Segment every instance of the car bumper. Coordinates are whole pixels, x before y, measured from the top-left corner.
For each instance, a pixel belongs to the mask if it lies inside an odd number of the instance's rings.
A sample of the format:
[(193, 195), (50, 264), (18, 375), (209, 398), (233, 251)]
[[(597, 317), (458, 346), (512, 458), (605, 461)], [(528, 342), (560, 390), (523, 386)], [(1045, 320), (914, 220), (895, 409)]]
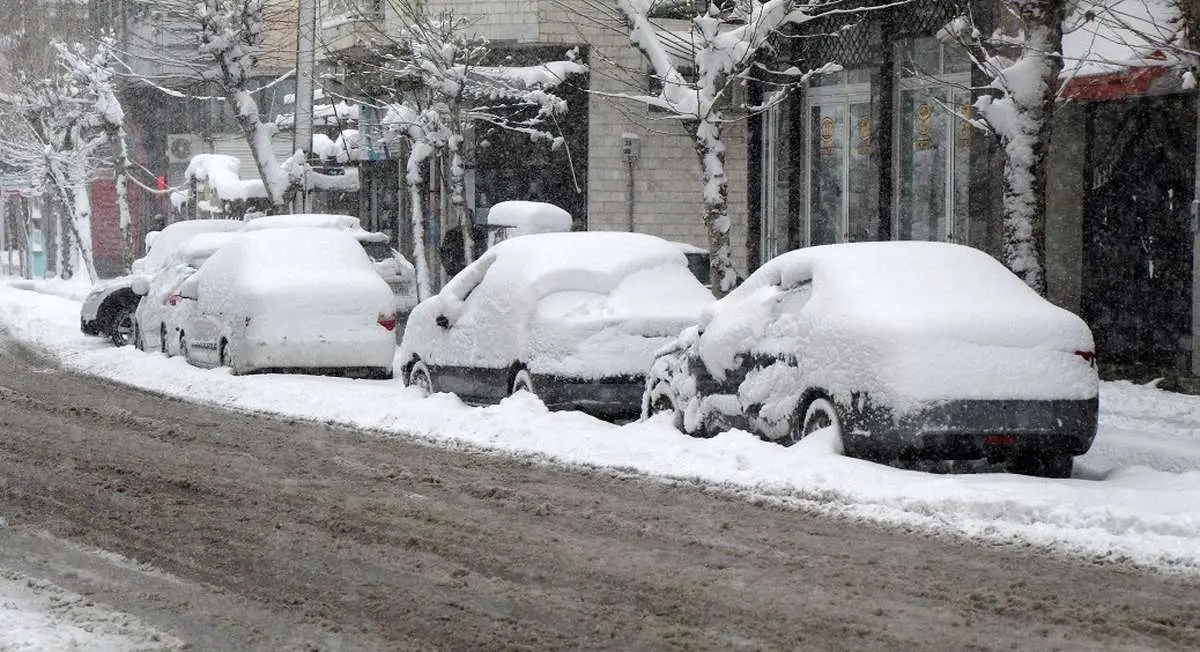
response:
[(1025, 454), (1049, 452), (1076, 455), (1086, 453), (1094, 440), (1097, 426), (1098, 398), (1074, 400), (962, 400), (941, 402), (895, 418), (887, 409), (872, 408), (869, 401), (860, 399), (842, 407), (844, 412), (843, 437), (849, 450), (867, 456), (887, 459), (906, 458), (967, 459), (1005, 459)]
[(310, 341), (292, 340), (285, 342), (252, 342), (239, 349), (233, 349), (234, 363), (239, 372), (278, 370), (282, 371), (305, 370), (326, 373), (342, 369), (370, 369), (391, 370), (397, 346), (390, 331), (379, 337), (332, 341)]
[(635, 418), (640, 414), (642, 397), (645, 387), (644, 376), (616, 376), (593, 379), (583, 379), (549, 375), (534, 375), (533, 380), (537, 395), (550, 409), (575, 409), (601, 418), (612, 419)]

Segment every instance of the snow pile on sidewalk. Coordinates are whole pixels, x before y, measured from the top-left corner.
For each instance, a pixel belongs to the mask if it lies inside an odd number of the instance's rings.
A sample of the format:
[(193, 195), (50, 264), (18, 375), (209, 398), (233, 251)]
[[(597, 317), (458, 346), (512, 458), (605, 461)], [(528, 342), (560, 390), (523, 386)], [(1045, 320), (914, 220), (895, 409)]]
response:
[(1200, 426), (1200, 397), (1182, 396), (1128, 383), (1106, 383), (1102, 385), (1101, 428), (1093, 452), (1079, 459), (1076, 479), (1050, 480), (996, 473), (941, 475), (897, 469), (839, 456), (829, 437), (816, 436), (788, 449), (762, 441), (740, 431), (709, 439), (690, 439), (675, 432), (665, 417), (618, 427), (575, 412), (551, 413), (536, 399), (524, 393), (489, 408), (473, 408), (444, 393), (423, 400), (400, 382), (271, 375), (232, 377), (227, 370), (205, 371), (188, 366), (183, 360), (112, 346), (78, 332), (78, 302), (21, 291), (0, 285), (0, 328), (57, 356), (68, 367), (163, 393), (245, 410), (295, 416), (536, 456), (564, 463), (629, 469), (663, 478), (709, 484), (759, 500), (775, 501), (827, 513), (996, 542), (1032, 544), (1054, 550), (1191, 572), (1200, 571)]

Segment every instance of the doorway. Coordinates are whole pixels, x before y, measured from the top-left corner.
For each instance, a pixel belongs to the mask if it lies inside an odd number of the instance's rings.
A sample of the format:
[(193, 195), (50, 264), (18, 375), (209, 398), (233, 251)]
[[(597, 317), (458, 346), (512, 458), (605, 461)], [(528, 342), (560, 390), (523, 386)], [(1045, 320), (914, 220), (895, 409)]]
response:
[(1195, 107), (1193, 98), (1179, 95), (1092, 103), (1089, 120), (1090, 191), (1085, 209), (1082, 312), (1092, 329), (1101, 361), (1113, 364), (1184, 370), (1190, 365), (1192, 327), (1192, 267), (1193, 247), (1189, 209), (1194, 190), (1195, 140)]

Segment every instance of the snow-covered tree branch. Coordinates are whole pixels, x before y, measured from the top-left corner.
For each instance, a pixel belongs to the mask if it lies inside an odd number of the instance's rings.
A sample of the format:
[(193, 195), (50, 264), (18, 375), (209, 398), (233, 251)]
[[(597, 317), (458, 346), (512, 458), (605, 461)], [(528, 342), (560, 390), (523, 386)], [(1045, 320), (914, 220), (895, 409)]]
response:
[[(474, 132), (496, 129), (523, 134), (556, 149), (564, 140), (549, 127), (554, 119), (567, 111), (567, 103), (551, 91), (571, 75), (587, 73), (587, 67), (576, 60), (576, 51), (568, 51), (564, 59), (530, 66), (502, 65), (490, 43), (470, 32), (470, 22), (449, 12), (431, 14), (422, 4), (396, 0), (391, 5), (407, 27), (396, 39), (386, 39), (378, 48), (374, 73), (396, 81), (397, 91), (390, 97), (372, 98), (389, 109), (388, 126), (411, 144), (407, 172), (412, 209), (414, 241), (420, 247), (424, 212), (420, 208), (420, 190), (428, 165), (444, 164), (453, 219), (466, 234), (472, 230), (471, 218), (467, 209), (465, 181), (467, 138)], [(471, 238), (463, 237), (464, 261), (469, 262), (474, 258)], [(422, 251), (416, 255), (419, 275), (429, 276), (424, 255)]]

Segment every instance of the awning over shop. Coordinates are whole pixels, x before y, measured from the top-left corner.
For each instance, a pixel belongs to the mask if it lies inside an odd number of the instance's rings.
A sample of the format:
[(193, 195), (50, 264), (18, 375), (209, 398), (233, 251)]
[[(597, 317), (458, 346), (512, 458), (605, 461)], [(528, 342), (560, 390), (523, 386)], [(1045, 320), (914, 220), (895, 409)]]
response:
[(1080, 0), (1064, 24), (1063, 51), (1064, 64), (1060, 99), (1103, 100), (1150, 94), (1159, 88), (1174, 86), (1169, 77), (1178, 61), (1172, 49), (1180, 39), (1183, 24), (1177, 0)]

